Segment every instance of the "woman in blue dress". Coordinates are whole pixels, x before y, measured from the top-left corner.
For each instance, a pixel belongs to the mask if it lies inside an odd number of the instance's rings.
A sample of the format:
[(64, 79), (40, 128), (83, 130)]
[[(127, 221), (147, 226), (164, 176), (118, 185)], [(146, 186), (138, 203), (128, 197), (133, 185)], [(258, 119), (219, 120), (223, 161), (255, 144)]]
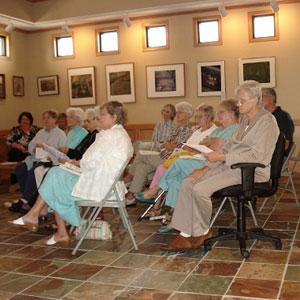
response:
[[(180, 186), (184, 178), (196, 169), (202, 168), (207, 162), (207, 160), (201, 160), (195, 159), (191, 156), (190, 158), (182, 158), (178, 159), (171, 165), (163, 176), (160, 180), (158, 186), (163, 190), (168, 192), (166, 198), (166, 205), (175, 208), (178, 194)], [(237, 125), (239, 114), (238, 109), (237, 102), (233, 100), (226, 100), (221, 102), (218, 112), (218, 119), (221, 124), (221, 126), (214, 130), (209, 137), (204, 140), (201, 144), (205, 145), (215, 151), (221, 148), (225, 142), (233, 133), (237, 127)]]
[[(125, 163), (133, 155), (133, 148), (129, 137), (126, 131), (123, 127), (126, 117), (122, 104), (115, 101), (104, 103), (96, 117), (98, 125), (99, 132), (94, 143), (89, 147), (80, 160), (71, 162), (80, 167), (80, 173), (70, 172), (59, 167), (55, 167), (51, 169), (45, 178), (39, 189), (40, 196), (30, 211), (22, 217), (13, 221), (15, 225), (25, 226), (32, 231), (36, 231), (38, 227), (38, 218), (40, 213), (46, 205), (50, 206), (55, 212), (55, 217), (58, 228), (56, 233), (45, 244), (50, 245), (58, 243), (69, 243), (69, 236), (65, 226), (65, 221), (74, 226), (80, 226), (81, 220), (78, 208), (76, 204), (76, 200), (84, 200), (101, 201), (105, 196), (111, 187), (120, 170)], [(125, 187), (124, 184), (117, 189), (121, 193), (125, 194)]]

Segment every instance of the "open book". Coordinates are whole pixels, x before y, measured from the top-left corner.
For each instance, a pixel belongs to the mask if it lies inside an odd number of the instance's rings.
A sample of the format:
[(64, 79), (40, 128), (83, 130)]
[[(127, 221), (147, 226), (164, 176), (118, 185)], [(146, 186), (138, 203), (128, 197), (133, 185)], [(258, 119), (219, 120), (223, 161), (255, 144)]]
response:
[(65, 162), (64, 164), (60, 164), (59, 167), (65, 170), (74, 174), (79, 175), (81, 174), (81, 171), (80, 167), (73, 164), (69, 162)]
[(206, 146), (202, 145), (192, 144), (184, 143), (182, 144), (196, 151), (202, 153), (206, 153), (204, 154), (208, 153), (213, 152), (213, 150)]

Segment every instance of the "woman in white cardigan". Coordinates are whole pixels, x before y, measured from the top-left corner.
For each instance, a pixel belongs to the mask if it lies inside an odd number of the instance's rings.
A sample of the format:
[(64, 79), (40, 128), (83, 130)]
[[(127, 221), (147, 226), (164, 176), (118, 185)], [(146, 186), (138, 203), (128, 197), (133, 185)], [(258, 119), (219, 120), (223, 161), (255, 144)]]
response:
[(45, 178), (39, 190), (40, 195), (36, 203), (28, 213), (21, 218), (13, 221), (14, 224), (24, 226), (33, 231), (37, 230), (38, 226), (38, 217), (41, 210), (47, 205), (54, 209), (56, 221), (58, 228), (57, 232), (45, 243), (51, 245), (58, 243), (69, 243), (69, 237), (65, 225), (65, 221), (74, 226), (80, 226), (80, 218), (79, 209), (76, 204), (76, 200), (88, 200), (101, 201), (108, 191), (125, 162), (132, 156), (133, 152), (131, 141), (123, 126), (126, 118), (126, 114), (121, 103), (114, 101), (103, 104), (96, 118), (99, 132), (94, 143), (87, 150), (80, 161), (72, 161), (72, 163), (80, 167), (81, 173), (77, 175), (59, 167), (52, 168)]

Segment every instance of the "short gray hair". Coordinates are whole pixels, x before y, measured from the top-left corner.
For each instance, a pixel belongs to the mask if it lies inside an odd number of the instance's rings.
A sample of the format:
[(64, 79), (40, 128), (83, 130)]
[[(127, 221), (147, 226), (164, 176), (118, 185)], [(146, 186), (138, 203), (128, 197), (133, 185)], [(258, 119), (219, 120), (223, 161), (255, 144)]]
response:
[(96, 107), (94, 108), (87, 108), (85, 111), (85, 115), (84, 119), (86, 120), (91, 119), (95, 119), (96, 117)]
[(215, 117), (215, 113), (214, 109), (211, 105), (203, 104), (205, 103), (198, 105), (195, 110), (196, 113), (200, 111), (205, 112), (203, 113), (207, 116), (210, 116), (212, 121)]
[(273, 102), (276, 104), (277, 100), (277, 94), (274, 88), (262, 88), (262, 92), (266, 94), (268, 96), (269, 96), (273, 98)]
[(67, 116), (72, 115), (70, 114), (74, 114), (76, 117), (80, 126), (82, 126), (85, 115), (85, 111), (84, 113), (83, 109), (79, 108), (69, 107), (66, 111)]
[(182, 102), (180, 102), (175, 105), (176, 112), (182, 112), (186, 114), (188, 119), (189, 119), (193, 116), (194, 112), (193, 106), (189, 103), (184, 101)]
[(259, 99), (258, 100), (258, 105), (262, 107), (263, 106), (262, 97), (262, 93), (260, 83), (256, 81), (252, 80), (247, 80), (249, 81), (246, 81), (237, 88), (235, 92), (237, 98), (241, 90), (243, 90), (247, 92), (251, 97)]

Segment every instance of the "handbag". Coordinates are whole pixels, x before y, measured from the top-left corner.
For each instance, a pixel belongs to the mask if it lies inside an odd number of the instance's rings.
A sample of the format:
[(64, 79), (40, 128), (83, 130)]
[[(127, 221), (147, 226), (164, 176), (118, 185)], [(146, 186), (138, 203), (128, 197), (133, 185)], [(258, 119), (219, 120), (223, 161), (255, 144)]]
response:
[[(96, 220), (93, 224), (92, 226), (85, 237), (86, 239), (101, 240), (111, 240), (112, 238), (112, 233), (110, 228), (110, 224), (106, 221), (100, 220)], [(80, 239), (85, 231), (87, 227), (88, 223), (84, 220), (81, 225), (75, 229), (75, 235), (76, 239)]]

